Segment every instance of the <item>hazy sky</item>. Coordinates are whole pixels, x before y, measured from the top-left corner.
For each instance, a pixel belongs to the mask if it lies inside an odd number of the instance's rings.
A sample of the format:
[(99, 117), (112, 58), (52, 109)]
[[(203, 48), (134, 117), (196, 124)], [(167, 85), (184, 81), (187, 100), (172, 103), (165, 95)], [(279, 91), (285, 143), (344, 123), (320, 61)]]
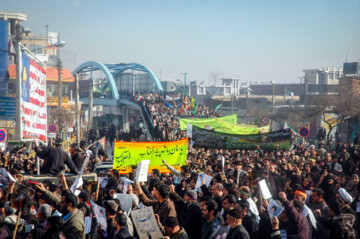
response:
[(32, 29), (33, 35), (46, 36), (45, 24), (49, 24), (49, 31), (61, 32), (61, 40), (68, 42), (62, 53), (64, 64), (72, 70), (85, 61), (95, 60), (105, 63), (126, 63), (135, 62), (148, 66), (160, 79), (184, 79), (180, 72), (188, 72), (188, 81), (213, 81), (211, 76), (215, 72), (221, 77), (240, 77), (247, 82), (300, 82), (299, 77), (303, 75), (302, 69), (341, 66), (347, 57), (348, 61), (360, 61), (360, 0), (250, 0), (244, 1), (234, 0), (64, 0), (0, 0), (0, 11), (27, 13), (28, 21), (21, 24)]

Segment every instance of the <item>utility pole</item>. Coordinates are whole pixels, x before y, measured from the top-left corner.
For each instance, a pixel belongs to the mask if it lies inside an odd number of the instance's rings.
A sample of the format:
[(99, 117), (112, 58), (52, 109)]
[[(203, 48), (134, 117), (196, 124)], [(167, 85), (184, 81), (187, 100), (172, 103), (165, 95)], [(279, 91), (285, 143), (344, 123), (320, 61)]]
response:
[(20, 40), (21, 42), (20, 24), (16, 24), (16, 34), (15, 38), (16, 42), (16, 83), (17, 81), (16, 88), (16, 132), (15, 132), (17, 140), (21, 140), (21, 123), (22, 125), (21, 118), (20, 110), (21, 108), (21, 70), (20, 65), (21, 57)]
[(305, 90), (304, 101), (305, 115), (304, 119), (305, 118), (304, 126), (307, 122), (307, 116), (308, 100), (308, 85), (307, 78), (305, 75), (304, 80), (304, 85), (305, 83), (304, 92)]
[(272, 82), (272, 113), (274, 116), (276, 112), (275, 109), (276, 100), (275, 97), (275, 82)]
[(234, 103), (233, 100), (234, 96), (235, 95), (231, 94), (231, 114), (233, 114), (233, 106), (234, 108), (233, 103)]
[[(61, 110), (62, 106), (62, 77), (61, 79), (62, 63), (60, 57), (60, 45), (57, 49), (58, 63), (58, 109)], [(58, 33), (58, 42), (60, 42), (60, 33)]]
[(75, 120), (76, 138), (76, 142), (79, 146), (80, 142), (80, 130), (81, 130), (79, 114), (79, 83), (78, 74), (76, 74), (75, 77)]
[(92, 128), (93, 118), (93, 80), (91, 77), (91, 81), (89, 85), (89, 106), (88, 123), (88, 128), (90, 129)]
[(188, 73), (186, 72), (183, 73), (183, 72), (180, 73), (184, 75), (184, 93), (185, 91), (187, 96), (188, 92), (186, 92), (186, 78)]

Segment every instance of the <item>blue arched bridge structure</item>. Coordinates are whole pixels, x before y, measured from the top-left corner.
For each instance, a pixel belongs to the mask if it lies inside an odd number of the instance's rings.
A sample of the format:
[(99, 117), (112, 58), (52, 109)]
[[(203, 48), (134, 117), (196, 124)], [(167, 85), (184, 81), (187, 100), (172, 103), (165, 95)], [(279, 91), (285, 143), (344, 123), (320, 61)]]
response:
[[(87, 61), (79, 66), (73, 71), (73, 75), (78, 74), (81, 79), (87, 79), (86, 84), (88, 86), (80, 86), (80, 101), (87, 105), (106, 107), (107, 111), (106, 114), (119, 114), (123, 116), (124, 130), (129, 129), (129, 120), (132, 113), (128, 111), (135, 111), (140, 113), (146, 124), (148, 131), (148, 137), (152, 137), (154, 130), (153, 122), (149, 114), (142, 103), (136, 102), (132, 94), (134, 92), (163, 92), (163, 88), (159, 80), (149, 67), (136, 63), (129, 63), (107, 64), (96, 61)], [(89, 97), (90, 89), (93, 91), (93, 101), (91, 102)], [(86, 88), (86, 90), (82, 90), (81, 88)]]

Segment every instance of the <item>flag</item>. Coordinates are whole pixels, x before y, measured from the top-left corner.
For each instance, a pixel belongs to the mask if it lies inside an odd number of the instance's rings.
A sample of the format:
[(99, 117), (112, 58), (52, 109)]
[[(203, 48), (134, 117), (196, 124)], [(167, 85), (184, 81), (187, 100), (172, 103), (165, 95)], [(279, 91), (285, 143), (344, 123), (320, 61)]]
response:
[(299, 135), (298, 134), (294, 129), (290, 127), (286, 121), (285, 120), (284, 129), (290, 129), (291, 133), (295, 135)]
[(218, 110), (218, 108), (222, 107), (222, 103), (220, 104), (215, 107), (215, 110)]
[(143, 98), (143, 96), (139, 95), (136, 101), (141, 101)]
[(180, 113), (181, 116), (183, 113), (183, 104), (181, 104)]
[(194, 110), (195, 106), (195, 100), (192, 96), (191, 99), (191, 105), (190, 103), (191, 108), (193, 108)]
[(175, 108), (165, 100), (163, 100), (163, 101), (165, 105), (166, 106), (170, 108)]
[(197, 103), (195, 103), (193, 110), (193, 115), (197, 114), (196, 113)]

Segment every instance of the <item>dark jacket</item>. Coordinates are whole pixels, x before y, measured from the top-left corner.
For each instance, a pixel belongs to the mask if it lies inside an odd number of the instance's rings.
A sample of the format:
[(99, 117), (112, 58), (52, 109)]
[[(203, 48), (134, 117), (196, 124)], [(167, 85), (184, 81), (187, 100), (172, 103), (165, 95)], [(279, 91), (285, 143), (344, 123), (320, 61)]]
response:
[(125, 239), (131, 236), (127, 228), (128, 227), (124, 227), (118, 231), (115, 232), (113, 238), (116, 239)]
[(227, 235), (226, 239), (250, 239), (250, 237), (248, 233), (242, 224), (238, 226), (233, 229), (230, 229), (229, 233)]
[(83, 159), (79, 153), (75, 153), (71, 158), (71, 159), (75, 165), (78, 171), (80, 171), (84, 160)]
[(201, 235), (200, 239), (210, 239), (214, 238), (212, 236), (215, 234), (217, 230), (220, 226), (220, 224), (217, 218), (215, 217), (214, 219), (209, 222), (205, 222), (202, 228)]
[(242, 224), (248, 233), (251, 239), (258, 239), (259, 237), (259, 225), (256, 221), (256, 220), (253, 216), (249, 215), (245, 215), (242, 221)]
[(173, 200), (177, 210), (177, 212), (181, 209), (181, 213), (177, 214), (182, 216), (178, 218), (179, 222), (181, 227), (182, 225), (187, 233), (187, 234), (190, 239), (194, 238), (195, 239), (200, 238), (201, 234), (201, 230), (203, 223), (202, 212), (200, 206), (200, 205), (196, 200), (192, 203), (187, 204), (181, 199), (177, 193), (171, 193), (169, 197)]
[(47, 174), (58, 175), (61, 171), (65, 169), (65, 164), (67, 165), (70, 170), (71, 173), (75, 174), (79, 173), (75, 165), (66, 152), (60, 147), (47, 147), (42, 150), (39, 149), (39, 147), (36, 147), (35, 150), (37, 156), (45, 160), (44, 164), (41, 168), (41, 173), (43, 174)]

